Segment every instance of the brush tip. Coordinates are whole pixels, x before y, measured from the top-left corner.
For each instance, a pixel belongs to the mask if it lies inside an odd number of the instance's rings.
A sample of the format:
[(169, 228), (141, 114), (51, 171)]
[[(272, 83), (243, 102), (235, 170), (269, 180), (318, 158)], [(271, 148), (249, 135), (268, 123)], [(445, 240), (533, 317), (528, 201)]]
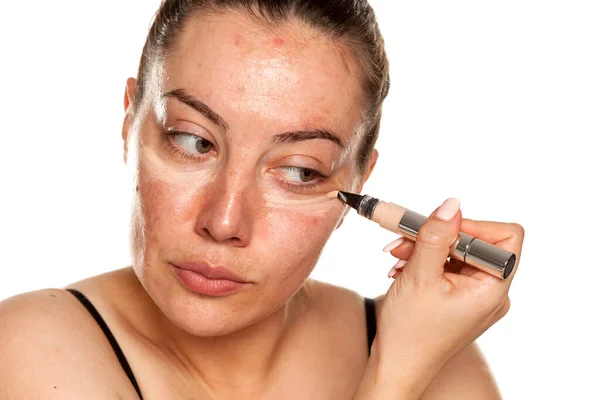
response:
[(343, 202), (346, 203), (347, 201), (347, 197), (345, 192), (339, 191), (337, 193), (337, 198)]

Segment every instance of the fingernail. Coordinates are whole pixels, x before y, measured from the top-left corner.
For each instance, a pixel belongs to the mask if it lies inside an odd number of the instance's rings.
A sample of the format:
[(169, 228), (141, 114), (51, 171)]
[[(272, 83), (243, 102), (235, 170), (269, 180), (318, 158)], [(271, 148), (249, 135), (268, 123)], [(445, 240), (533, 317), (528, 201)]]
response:
[(391, 278), (402, 268), (406, 265), (407, 261), (408, 260), (399, 260), (392, 268), (389, 272), (388, 275), (389, 278)]
[(445, 221), (449, 221), (453, 219), (458, 212), (460, 208), (460, 202), (455, 198), (448, 198), (440, 207), (434, 216), (437, 218)]
[(383, 250), (384, 252), (388, 252), (392, 250), (398, 246), (404, 241), (404, 237), (401, 237), (397, 239), (385, 246)]

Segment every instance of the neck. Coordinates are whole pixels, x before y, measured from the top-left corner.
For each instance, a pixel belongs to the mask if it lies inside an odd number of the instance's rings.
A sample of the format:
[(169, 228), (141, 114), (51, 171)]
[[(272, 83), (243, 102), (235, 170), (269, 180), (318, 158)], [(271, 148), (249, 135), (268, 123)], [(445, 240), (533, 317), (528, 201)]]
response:
[(156, 306), (138, 282), (139, 287), (148, 303), (146, 309), (152, 309), (152, 321), (148, 326), (152, 332), (148, 335), (169, 363), (177, 367), (179, 374), (189, 378), (197, 386), (200, 381), (205, 388), (217, 398), (226, 398), (228, 393), (235, 393), (241, 391), (245, 393), (262, 392), (278, 369), (286, 362), (281, 356), (297, 342), (292, 338), (299, 333), (298, 321), (302, 320), (301, 316), (306, 314), (311, 284), (310, 278), (282, 307), (266, 318), (235, 332), (217, 337), (198, 337), (185, 332), (172, 323)]

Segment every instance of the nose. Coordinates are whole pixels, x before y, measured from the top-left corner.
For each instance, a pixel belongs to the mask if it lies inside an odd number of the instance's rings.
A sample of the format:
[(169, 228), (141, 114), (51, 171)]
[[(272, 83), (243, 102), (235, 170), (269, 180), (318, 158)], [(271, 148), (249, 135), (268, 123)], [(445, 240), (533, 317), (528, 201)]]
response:
[(195, 229), (196, 233), (207, 239), (237, 247), (243, 247), (249, 244), (252, 230), (253, 218), (252, 202), (252, 191), (245, 178), (237, 177), (214, 182), (208, 190), (204, 191), (201, 208), (196, 221)]

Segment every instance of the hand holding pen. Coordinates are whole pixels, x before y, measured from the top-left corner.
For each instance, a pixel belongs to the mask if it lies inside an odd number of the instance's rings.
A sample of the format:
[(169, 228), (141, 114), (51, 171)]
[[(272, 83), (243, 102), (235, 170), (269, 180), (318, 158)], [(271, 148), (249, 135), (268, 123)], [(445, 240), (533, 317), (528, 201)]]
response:
[[(377, 323), (378, 328), (366, 372), (353, 399), (385, 398), (385, 393), (381, 392), (381, 384), (375, 386), (374, 382), (387, 381), (385, 386), (392, 398), (398, 398), (398, 394), (405, 394), (405, 399), (420, 399), (430, 383), (449, 361), (507, 313), (510, 305), (508, 291), (519, 262), (524, 236), (523, 228), (517, 224), (462, 219), (459, 200), (449, 199), (428, 217), (419, 230), (415, 242), (407, 240), (392, 244), (392, 254), (403, 260), (393, 275), (395, 279), (382, 301)], [(517, 255), (512, 274), (505, 279), (501, 279), (463, 262), (452, 258), (448, 261), (450, 249), (460, 231)]]

